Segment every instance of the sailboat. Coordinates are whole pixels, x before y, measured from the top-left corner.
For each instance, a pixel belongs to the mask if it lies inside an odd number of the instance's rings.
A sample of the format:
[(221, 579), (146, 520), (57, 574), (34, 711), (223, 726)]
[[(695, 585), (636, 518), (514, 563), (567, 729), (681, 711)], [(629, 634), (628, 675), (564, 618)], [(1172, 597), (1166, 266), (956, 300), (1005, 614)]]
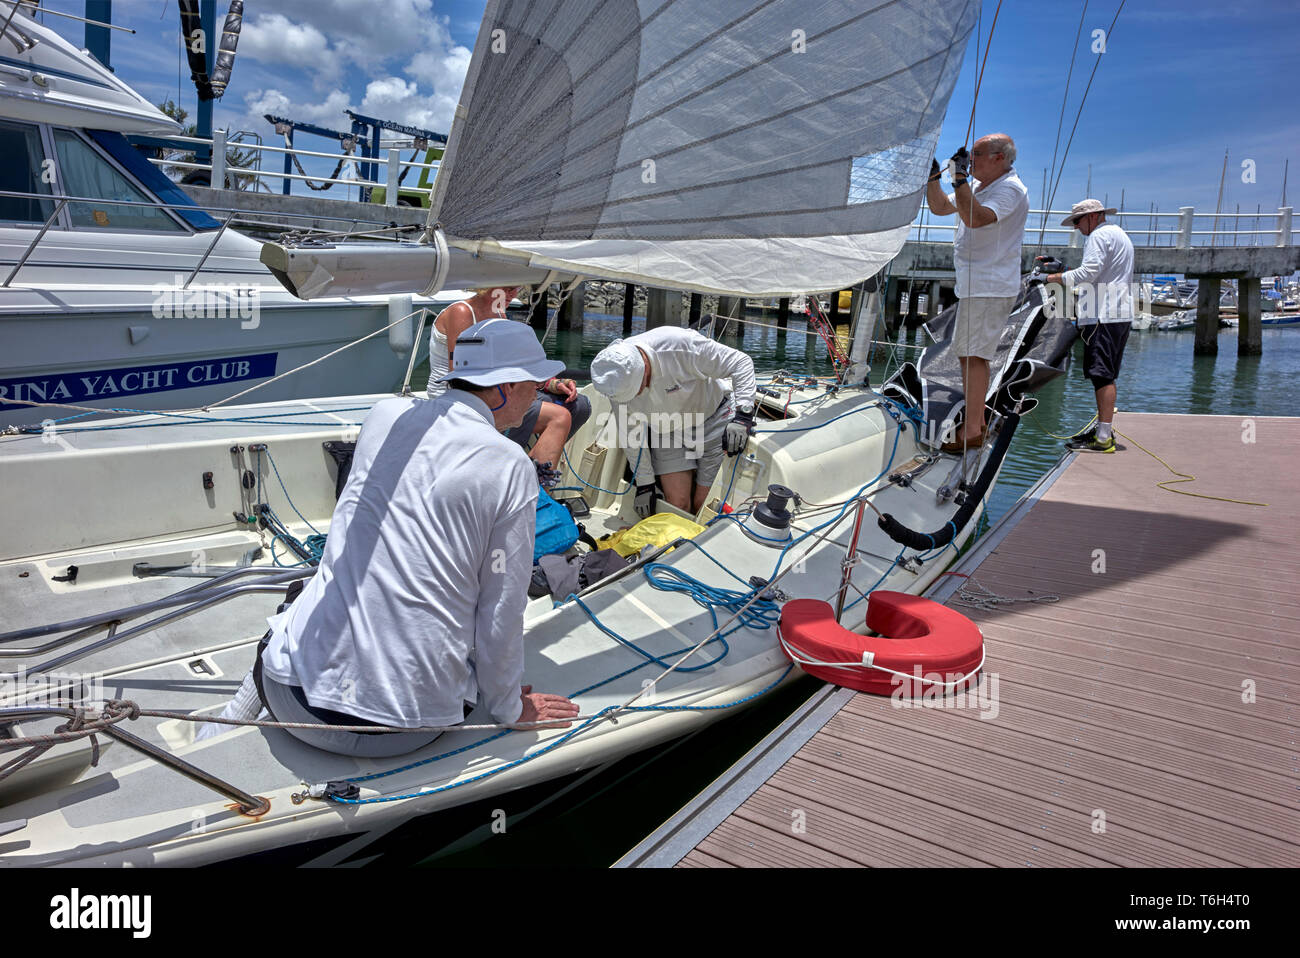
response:
[[(380, 395), (240, 406), (183, 420), (143, 417), (0, 441), (0, 469), (11, 515), (0, 538), (0, 600), (10, 612), (0, 639), (3, 753), (0, 784), (0, 865), (197, 865), (276, 850), (281, 860), (324, 865), (354, 860), (384, 835), (396, 841), (418, 818), (519, 788), (554, 783), (682, 735), (740, 709), (800, 675), (778, 639), (780, 604), (792, 598), (833, 599), (839, 623), (860, 633), (872, 591), (923, 592), (972, 534), (1032, 389), (1061, 370), (1071, 334), (1030, 285), (1006, 324), (989, 394), (991, 442), (958, 458), (936, 450), (963, 405), (947, 311), (932, 324), (938, 338), (920, 363), (873, 387), (863, 360), (873, 313), (856, 330), (851, 365), (831, 380), (760, 373), (758, 426), (746, 449), (721, 470), (699, 519), (705, 531), (644, 553), (629, 567), (570, 596), (534, 599), (525, 611), (525, 681), (573, 697), (583, 712), (570, 729), (497, 730), (480, 710), (428, 747), (397, 759), (357, 759), (315, 750), (276, 728), (249, 726), (201, 737), (193, 720), (218, 714), (252, 664), (256, 643), (290, 583), (313, 574), (311, 535), (328, 535), (343, 449)], [(879, 270), (900, 248), (916, 208), (977, 8), (963, 0), (869, 6), (679, 0), (646, 12), (627, 0), (571, 0), (547, 16), (522, 0), (491, 0), (481, 28), (423, 243), (380, 249), (345, 243), (268, 245), (263, 258), (300, 295), (335, 295), (370, 284), (391, 291), (584, 276), (751, 296), (845, 287)], [(563, 486), (574, 488), (595, 537), (635, 523), (625, 451), (601, 439), (605, 399), (588, 388), (595, 414), (565, 449)], [(529, 150), (502, 147), (524, 131)]]

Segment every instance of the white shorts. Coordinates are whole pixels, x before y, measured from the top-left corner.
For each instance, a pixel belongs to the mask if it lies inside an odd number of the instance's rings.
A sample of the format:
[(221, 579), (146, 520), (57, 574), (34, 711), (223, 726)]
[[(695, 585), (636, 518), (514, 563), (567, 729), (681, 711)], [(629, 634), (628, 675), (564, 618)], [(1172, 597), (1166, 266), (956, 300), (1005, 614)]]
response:
[(990, 361), (995, 358), (1001, 334), (1006, 325), (1017, 298), (1016, 296), (1003, 297), (971, 297), (959, 301), (952, 343), (958, 357), (978, 357)]

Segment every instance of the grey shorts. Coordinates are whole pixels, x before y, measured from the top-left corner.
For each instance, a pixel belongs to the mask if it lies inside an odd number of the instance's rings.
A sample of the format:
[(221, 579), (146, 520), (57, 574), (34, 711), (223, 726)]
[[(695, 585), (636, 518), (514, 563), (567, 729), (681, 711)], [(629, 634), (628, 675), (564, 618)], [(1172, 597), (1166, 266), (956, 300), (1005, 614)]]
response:
[(995, 358), (1001, 334), (1007, 322), (1017, 296), (1003, 297), (971, 297), (959, 301), (952, 343), (958, 357), (976, 357), (991, 360)]
[[(385, 757), (406, 754), (433, 742), (442, 733), (396, 733), (366, 734), (331, 730), (287, 729), (288, 733), (314, 747), (334, 753), (360, 757)], [(289, 723), (320, 724), (322, 720), (303, 707), (289, 688), (263, 673), (263, 687), (270, 710), (278, 721)]]
[(652, 468), (657, 476), (694, 470), (696, 485), (711, 486), (718, 472), (724, 455), (723, 438), (726, 427), (732, 415), (729, 398), (700, 424), (689, 414), (685, 414), (681, 423), (663, 424), (669, 428), (653, 433), (650, 451)]
[(568, 410), (571, 416), (571, 422), (568, 439), (572, 437), (591, 416), (590, 400), (585, 396), (577, 395), (572, 402), (565, 403), (548, 395), (544, 396), (539, 394), (527, 411), (519, 426), (507, 431), (505, 435), (512, 441), (526, 448), (532, 439), (544, 402), (554, 402)]

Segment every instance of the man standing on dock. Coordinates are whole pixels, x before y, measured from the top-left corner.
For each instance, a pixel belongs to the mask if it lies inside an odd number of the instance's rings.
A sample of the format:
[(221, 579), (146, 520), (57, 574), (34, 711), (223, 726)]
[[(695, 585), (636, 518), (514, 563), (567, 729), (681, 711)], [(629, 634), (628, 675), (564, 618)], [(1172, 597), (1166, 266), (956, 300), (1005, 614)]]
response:
[(1096, 394), (1097, 422), (1095, 427), (1079, 433), (1066, 442), (1067, 448), (1114, 453), (1116, 448), (1112, 433), (1116, 394), (1115, 384), (1134, 315), (1131, 287), (1134, 253), (1131, 241), (1118, 225), (1105, 223), (1105, 215), (1117, 213), (1116, 208), (1104, 208), (1100, 201), (1090, 198), (1075, 204), (1060, 225), (1076, 227), (1087, 239), (1081, 265), (1076, 269), (1045, 276), (1046, 283), (1062, 283), (1078, 292), (1077, 323), (1084, 346), (1084, 375), (1092, 381)]
[[(954, 261), (958, 310), (953, 338), (961, 366), (966, 406), (964, 421), (956, 437), (941, 447), (944, 452), (959, 452), (982, 445), (985, 437), (983, 412), (989, 383), (989, 363), (995, 356), (1001, 334), (1020, 291), (1020, 250), (1029, 207), (1027, 190), (1012, 167), (1017, 154), (1013, 140), (1005, 134), (989, 134), (977, 140), (969, 155), (963, 146), (952, 156), (954, 193), (947, 194), (941, 189), (939, 164), (935, 160), (927, 188), (927, 204), (935, 216), (959, 215), (954, 244)], [(967, 177), (974, 175), (974, 188)]]

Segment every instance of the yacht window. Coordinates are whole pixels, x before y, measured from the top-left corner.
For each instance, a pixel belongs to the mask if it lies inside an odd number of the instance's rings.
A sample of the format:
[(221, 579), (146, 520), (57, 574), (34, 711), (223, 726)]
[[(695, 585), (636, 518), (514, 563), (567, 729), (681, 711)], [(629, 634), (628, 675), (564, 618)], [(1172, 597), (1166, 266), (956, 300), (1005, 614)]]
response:
[[(37, 126), (0, 121), (0, 153), (5, 159), (0, 165), (0, 191), (50, 194), (50, 183), (42, 182), (41, 174), (44, 155)], [(15, 221), (23, 223), (44, 223), (53, 211), (53, 203), (45, 200), (0, 196), (0, 221)]]
[(130, 230), (161, 230), (182, 231), (182, 227), (161, 208), (117, 205), (106, 201), (119, 200), (152, 203), (158, 202), (130, 182), (125, 175), (84, 141), (68, 131), (54, 130), (54, 136), (58, 155), (60, 186), (66, 195), (104, 199), (102, 203), (70, 202), (67, 207), (74, 227), (99, 228), (117, 231)]

